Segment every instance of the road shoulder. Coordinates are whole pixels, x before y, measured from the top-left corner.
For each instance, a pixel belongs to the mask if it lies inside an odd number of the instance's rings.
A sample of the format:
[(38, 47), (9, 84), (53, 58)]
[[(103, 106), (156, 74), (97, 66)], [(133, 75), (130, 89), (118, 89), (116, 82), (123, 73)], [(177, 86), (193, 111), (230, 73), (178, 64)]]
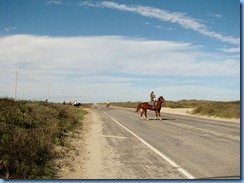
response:
[[(60, 158), (55, 161), (55, 162), (57, 169), (57, 176), (56, 174), (57, 179), (81, 179), (86, 178), (87, 172), (87, 167), (88, 169), (87, 162), (89, 162), (91, 158), (90, 152), (96, 152), (96, 149), (92, 151), (88, 148), (91, 142), (91, 138), (92, 133), (91, 132), (93, 128), (92, 126), (93, 124), (93, 114), (91, 109), (87, 108), (85, 109), (88, 113), (84, 116), (84, 120), (82, 121), (82, 125), (76, 130), (74, 134), (69, 134), (67, 138), (70, 147), (69, 148), (65, 147), (63, 147), (58, 151), (62, 154)], [(95, 171), (92, 172), (96, 173)]]

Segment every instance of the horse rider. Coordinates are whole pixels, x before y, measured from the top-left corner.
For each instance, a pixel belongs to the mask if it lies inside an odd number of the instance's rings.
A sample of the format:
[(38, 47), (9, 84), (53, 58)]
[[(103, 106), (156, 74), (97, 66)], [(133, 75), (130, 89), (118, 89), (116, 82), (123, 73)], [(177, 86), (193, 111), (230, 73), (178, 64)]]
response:
[(107, 100), (106, 107), (108, 108), (110, 104), (109, 101), (110, 100)]
[(150, 95), (151, 103), (152, 101), (152, 107), (154, 111), (154, 106), (156, 97), (154, 93), (154, 91), (152, 91)]

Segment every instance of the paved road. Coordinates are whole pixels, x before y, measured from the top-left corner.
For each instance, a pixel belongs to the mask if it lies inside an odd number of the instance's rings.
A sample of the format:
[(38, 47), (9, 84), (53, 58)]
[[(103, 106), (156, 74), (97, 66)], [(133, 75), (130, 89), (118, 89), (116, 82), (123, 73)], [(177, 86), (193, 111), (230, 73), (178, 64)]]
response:
[[(180, 115), (167, 114), (161, 111), (163, 120), (154, 120), (154, 113), (148, 113), (149, 121), (139, 119), (139, 113), (135, 113), (135, 111), (130, 109), (111, 107), (108, 109), (103, 106), (97, 106), (95, 111), (100, 117), (102, 121), (102, 134), (106, 138), (108, 146), (105, 148), (112, 148), (116, 155), (115, 160), (120, 162), (118, 165), (121, 173), (129, 174), (126, 178), (174, 178), (178, 179), (185, 178), (196, 178), (217, 177), (240, 176), (240, 123), (220, 121)], [(122, 175), (117, 178), (124, 177)]]

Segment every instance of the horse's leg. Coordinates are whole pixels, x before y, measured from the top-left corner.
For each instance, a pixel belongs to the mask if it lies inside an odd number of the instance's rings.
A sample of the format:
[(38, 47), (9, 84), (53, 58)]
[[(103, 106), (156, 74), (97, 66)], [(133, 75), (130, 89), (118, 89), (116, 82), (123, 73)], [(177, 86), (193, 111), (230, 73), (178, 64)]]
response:
[(147, 120), (148, 120), (147, 115), (147, 109), (145, 109), (145, 115)]
[(161, 116), (160, 111), (158, 111), (159, 119), (162, 120)]
[(140, 120), (142, 120), (142, 116), (144, 112), (143, 108), (142, 110), (141, 108), (141, 115)]
[(156, 115), (154, 119), (156, 120), (158, 116), (158, 113), (156, 109), (155, 112)]

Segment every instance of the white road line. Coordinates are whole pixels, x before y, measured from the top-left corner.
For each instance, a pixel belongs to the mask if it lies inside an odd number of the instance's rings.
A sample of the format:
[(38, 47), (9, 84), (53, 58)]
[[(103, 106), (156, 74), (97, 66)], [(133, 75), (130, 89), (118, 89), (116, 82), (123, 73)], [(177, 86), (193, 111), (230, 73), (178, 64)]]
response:
[(130, 130), (124, 126), (111, 116), (105, 112), (103, 110), (104, 114), (106, 114), (108, 116), (115, 122), (130, 133), (139, 140), (152, 150), (161, 157), (165, 160), (180, 172), (188, 178), (191, 179), (195, 179), (195, 177), (181, 167), (175, 162), (162, 153), (157, 149), (155, 148), (144, 140)]
[(101, 135), (101, 137), (113, 138), (124, 139), (129, 137), (120, 136), (106, 135)]

